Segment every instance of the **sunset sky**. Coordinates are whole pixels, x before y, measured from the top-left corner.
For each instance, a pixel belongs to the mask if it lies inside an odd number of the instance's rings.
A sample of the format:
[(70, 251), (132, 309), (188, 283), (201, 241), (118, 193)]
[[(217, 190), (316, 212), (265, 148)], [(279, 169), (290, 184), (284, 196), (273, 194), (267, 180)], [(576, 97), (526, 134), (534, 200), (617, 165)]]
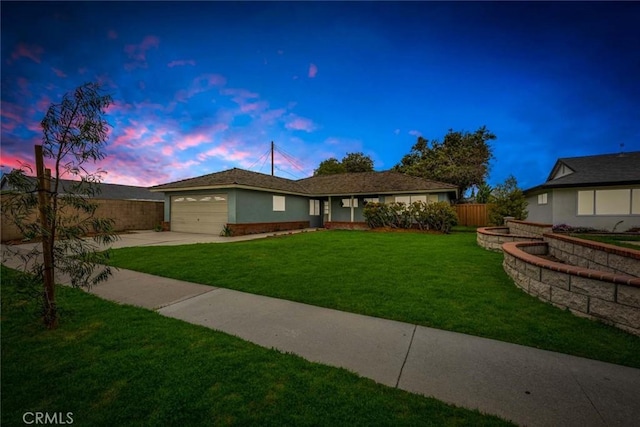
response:
[(115, 101), (106, 118), (112, 127), (106, 157), (99, 166), (108, 172), (104, 182), (144, 186), (160, 184), (237, 167), (270, 174), (267, 152), (271, 141), (288, 156), (276, 155), (276, 175), (292, 179), (310, 176), (321, 161), (333, 156), (340, 159), (348, 152), (363, 152), (373, 158), (376, 170), (390, 169), (409, 151), (418, 136), (441, 140), (449, 129), (472, 132), (484, 125), (497, 136), (489, 183), (495, 185), (513, 173), (522, 189), (543, 183), (557, 158), (610, 153), (640, 150), (640, 2), (603, 3), (587, 2), (330, 2), (326, 3), (290, 2), (1, 2), (1, 162), (3, 174), (24, 162), (33, 165), (33, 145), (41, 142), (40, 122), (49, 106), (84, 82), (99, 81)]

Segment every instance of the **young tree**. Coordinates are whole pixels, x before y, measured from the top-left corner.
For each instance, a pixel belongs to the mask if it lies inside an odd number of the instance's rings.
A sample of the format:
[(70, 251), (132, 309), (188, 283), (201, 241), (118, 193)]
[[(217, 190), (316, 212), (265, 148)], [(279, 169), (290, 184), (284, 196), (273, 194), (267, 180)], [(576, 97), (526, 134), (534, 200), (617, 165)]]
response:
[[(16, 255), (22, 259), (23, 269), (31, 274), (41, 299), (43, 320), (47, 328), (54, 329), (58, 322), (58, 312), (55, 297), (54, 272), (68, 277), (73, 287), (90, 287), (108, 278), (112, 271), (105, 264), (109, 256), (108, 252), (101, 252), (101, 245), (109, 244), (118, 238), (113, 229), (113, 220), (95, 217), (97, 204), (90, 199), (100, 191), (98, 185), (104, 172), (99, 169), (93, 172), (86, 169), (87, 163), (102, 160), (106, 156), (103, 150), (108, 136), (108, 125), (103, 117), (112, 100), (110, 96), (102, 93), (99, 84), (87, 83), (64, 95), (61, 103), (51, 105), (41, 123), (44, 144), (36, 146), (37, 182), (26, 176), (25, 169), (32, 170), (30, 166), (14, 170), (7, 177), (9, 184), (14, 190), (13, 196), (3, 202), (3, 212), (10, 217), (28, 240), (43, 242), (41, 247), (36, 246), (28, 253), (20, 252), (20, 248), (13, 248)], [(45, 158), (53, 165), (53, 171), (44, 168)], [(88, 234), (92, 234), (92, 241), (84, 239)]]
[(493, 189), (491, 186), (486, 183), (483, 183), (478, 186), (476, 197), (476, 203), (478, 203), (485, 204), (489, 202), (489, 199), (492, 193)]
[(509, 176), (504, 183), (497, 185), (494, 189), (489, 198), (489, 203), (487, 207), (489, 220), (492, 225), (502, 225), (504, 222), (504, 217), (513, 217), (518, 220), (525, 220), (529, 212), (526, 209), (528, 203), (522, 191), (518, 186), (515, 176)]
[(473, 133), (449, 130), (442, 143), (436, 140), (430, 142), (424, 138), (420, 137), (412, 148), (410, 153), (404, 156), (399, 164), (395, 166), (394, 170), (429, 179), (446, 182), (457, 185), (459, 190), (459, 197), (463, 198), (466, 191), (473, 186), (478, 186), (484, 182), (488, 175), (489, 169), (489, 162), (493, 157), (489, 141), (497, 138), (483, 125)]
[(343, 157), (342, 161), (339, 161), (335, 158), (330, 158), (321, 162), (318, 169), (314, 170), (314, 176), (343, 173), (349, 173), (373, 171), (373, 161), (370, 156), (365, 155), (361, 152), (355, 153), (348, 153)]

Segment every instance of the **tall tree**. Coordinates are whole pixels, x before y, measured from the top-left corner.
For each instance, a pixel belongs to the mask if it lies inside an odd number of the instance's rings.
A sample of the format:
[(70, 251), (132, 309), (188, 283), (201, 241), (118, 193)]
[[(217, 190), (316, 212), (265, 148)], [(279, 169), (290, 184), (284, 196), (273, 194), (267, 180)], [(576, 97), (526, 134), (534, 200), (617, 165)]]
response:
[(314, 172), (314, 176), (342, 173), (349, 173), (373, 171), (373, 161), (370, 156), (365, 155), (361, 152), (355, 153), (348, 153), (343, 157), (342, 161), (339, 161), (335, 158), (330, 158), (321, 162), (318, 168)]
[(368, 172), (373, 171), (373, 160), (368, 156), (361, 152), (355, 153), (348, 153), (342, 160), (342, 164), (344, 165), (346, 172), (350, 173), (363, 172)]
[[(88, 163), (105, 159), (104, 147), (108, 137), (108, 124), (104, 118), (105, 110), (113, 102), (109, 95), (103, 93), (97, 83), (87, 83), (64, 95), (61, 103), (51, 105), (41, 123), (43, 134), (42, 145), (36, 145), (36, 156), (37, 182), (27, 177), (25, 169), (32, 170), (30, 166), (14, 170), (6, 176), (15, 193), (3, 203), (3, 214), (8, 215), (29, 240), (43, 242), (41, 247), (36, 246), (31, 252), (24, 254), (17, 250), (23, 262), (23, 269), (31, 274), (32, 284), (41, 300), (43, 320), (47, 328), (54, 329), (58, 323), (58, 316), (53, 279), (56, 272), (68, 277), (74, 287), (90, 287), (108, 278), (112, 271), (105, 265), (109, 255), (101, 246), (115, 241), (117, 237), (113, 230), (113, 220), (95, 217), (97, 205), (91, 198), (99, 193), (98, 185), (104, 172), (99, 169), (93, 172), (87, 169)], [(53, 166), (53, 171), (44, 168), (46, 158)], [(89, 233), (93, 236), (92, 241), (84, 239)]]
[(323, 161), (319, 164), (318, 168), (314, 170), (314, 176), (321, 175), (325, 175), (342, 173), (346, 172), (344, 165), (334, 157), (328, 159)]
[(496, 139), (495, 135), (483, 126), (472, 133), (465, 131), (454, 131), (450, 129), (442, 142), (435, 140), (429, 141), (422, 137), (418, 137), (416, 144), (412, 147), (411, 152), (404, 156), (399, 164), (395, 166), (394, 170), (412, 175), (434, 180), (446, 182), (457, 185), (459, 190), (459, 197), (462, 198), (467, 190), (473, 186), (480, 186), (488, 176), (490, 161), (493, 157), (489, 141)]

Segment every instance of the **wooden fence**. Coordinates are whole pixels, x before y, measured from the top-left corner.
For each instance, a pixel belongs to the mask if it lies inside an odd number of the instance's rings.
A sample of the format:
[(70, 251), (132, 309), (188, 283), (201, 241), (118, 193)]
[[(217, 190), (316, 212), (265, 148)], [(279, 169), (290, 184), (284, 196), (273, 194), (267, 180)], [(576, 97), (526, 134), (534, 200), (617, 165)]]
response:
[(458, 217), (458, 225), (482, 227), (489, 225), (487, 206), (486, 204), (459, 204), (454, 206)]

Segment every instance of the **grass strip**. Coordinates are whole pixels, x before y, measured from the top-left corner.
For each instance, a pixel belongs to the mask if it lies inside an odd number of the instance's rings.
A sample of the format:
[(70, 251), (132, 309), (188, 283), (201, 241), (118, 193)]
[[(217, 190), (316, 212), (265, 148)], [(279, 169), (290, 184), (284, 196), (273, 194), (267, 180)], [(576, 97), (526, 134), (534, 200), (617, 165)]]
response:
[(640, 236), (636, 235), (613, 235), (607, 236), (603, 235), (583, 234), (572, 234), (571, 236), (587, 240), (590, 240), (602, 243), (606, 243), (631, 249), (640, 250), (640, 245), (636, 244), (628, 243), (629, 242), (640, 242)]
[(448, 405), (435, 400), (381, 385), (344, 370), (309, 362), (299, 357), (263, 348), (222, 333), (162, 316), (149, 310), (111, 303), (76, 289), (58, 286), (58, 300), (64, 310), (59, 329), (52, 331), (45, 331), (33, 313), (34, 305), (15, 290), (21, 275), (2, 266), (2, 276), (1, 423), (7, 426), (22, 425), (25, 412), (70, 413), (75, 426), (184, 426), (241, 425), (279, 426), (288, 425), (355, 425), (494, 426), (511, 425), (499, 418)]

